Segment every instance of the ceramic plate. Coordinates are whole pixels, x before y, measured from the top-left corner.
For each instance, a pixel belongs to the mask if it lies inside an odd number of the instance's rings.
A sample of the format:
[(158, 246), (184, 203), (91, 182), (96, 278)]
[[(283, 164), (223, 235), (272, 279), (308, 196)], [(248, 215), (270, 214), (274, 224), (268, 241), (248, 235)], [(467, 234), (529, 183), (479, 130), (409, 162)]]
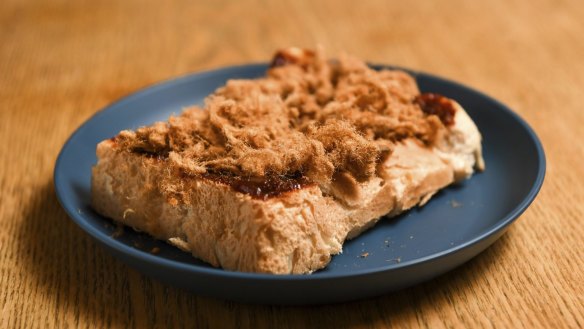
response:
[(96, 163), (95, 146), (99, 141), (116, 135), (120, 130), (130, 129), (167, 119), (170, 114), (179, 114), (184, 107), (202, 103), (205, 97), (229, 79), (263, 76), (267, 68), (265, 63), (226, 68), (190, 75), (161, 83), (135, 93), (105, 108), (82, 125), (65, 144), (56, 163), (54, 181), (59, 200), (70, 217), (86, 232), (118, 258), (145, 274), (159, 280), (201, 295), (246, 302), (286, 304), (308, 304), (346, 301), (383, 294), (419, 283), (451, 270), (477, 255), (500, 237), (508, 227), (533, 201), (543, 182), (545, 171), (545, 159), (542, 147), (535, 133), (518, 115), (501, 103), (471, 88), (428, 74), (411, 71), (423, 92), (436, 92), (457, 100), (475, 121), (482, 133), (486, 171), (475, 175), (460, 185), (447, 188), (438, 194), (423, 208), (412, 210), (397, 218), (383, 219), (372, 229), (353, 240), (345, 243), (342, 254), (334, 257), (327, 268), (309, 275), (272, 275), (232, 272), (214, 268), (169, 245), (127, 228), (120, 236), (111, 220), (97, 214), (90, 208), (90, 187), (91, 167)]

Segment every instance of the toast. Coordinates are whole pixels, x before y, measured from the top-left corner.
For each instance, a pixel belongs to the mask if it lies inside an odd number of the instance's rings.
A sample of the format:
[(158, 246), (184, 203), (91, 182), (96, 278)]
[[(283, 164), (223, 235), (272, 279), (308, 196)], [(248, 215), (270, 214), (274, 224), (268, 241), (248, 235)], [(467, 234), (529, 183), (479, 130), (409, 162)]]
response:
[(216, 267), (237, 271), (282, 274), (305, 274), (323, 268), (329, 263), (332, 256), (341, 252), (343, 243), (371, 227), (384, 215), (394, 216), (417, 205), (423, 205), (440, 189), (471, 176), (475, 170), (485, 169), (481, 152), (481, 134), (459, 103), (437, 94), (420, 94), (414, 78), (399, 70), (372, 70), (360, 60), (343, 54), (336, 60), (327, 60), (321, 51), (289, 48), (276, 53), (266, 77), (253, 80), (232, 80), (207, 98), (204, 108), (191, 108), (165, 122), (131, 131), (123, 131), (115, 137), (101, 142), (97, 147), (98, 162), (92, 169), (92, 206), (98, 213), (169, 243)]

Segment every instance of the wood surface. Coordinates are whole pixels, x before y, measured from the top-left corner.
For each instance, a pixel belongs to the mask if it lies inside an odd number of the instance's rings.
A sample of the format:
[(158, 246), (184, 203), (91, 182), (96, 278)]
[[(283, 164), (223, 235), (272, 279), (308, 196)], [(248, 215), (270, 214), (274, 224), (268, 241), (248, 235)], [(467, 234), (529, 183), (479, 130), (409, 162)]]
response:
[[(2, 0), (0, 10), (0, 328), (35, 328), (95, 327), (128, 328), (160, 327), (235, 328), (383, 328), (398, 327), (457, 328), (580, 328), (584, 327), (584, 127), (584, 2), (580, 0), (444, 1), (139, 1), (44, 1)], [(158, 81), (201, 70), (268, 59), (276, 48), (292, 45), (310, 46), (323, 45), (333, 54), (343, 50), (373, 62), (390, 63), (434, 73), (473, 86), (509, 105), (535, 129), (545, 148), (548, 166), (544, 187), (533, 204), (498, 242), (479, 256), (454, 271), (423, 284), (385, 296), (348, 303), (310, 307), (258, 306), (204, 298), (153, 281), (111, 257), (68, 218), (55, 197), (52, 174), (58, 152), (72, 132), (99, 109), (127, 94)]]

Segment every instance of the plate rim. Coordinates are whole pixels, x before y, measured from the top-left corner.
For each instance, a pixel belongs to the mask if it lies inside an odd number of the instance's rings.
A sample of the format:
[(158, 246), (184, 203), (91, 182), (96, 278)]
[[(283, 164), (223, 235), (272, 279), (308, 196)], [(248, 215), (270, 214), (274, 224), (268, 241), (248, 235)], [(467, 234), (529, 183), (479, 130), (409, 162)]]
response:
[(510, 211), (499, 219), (497, 223), (482, 231), (478, 236), (446, 249), (423, 257), (416, 258), (396, 264), (390, 264), (368, 269), (354, 269), (349, 272), (341, 273), (322, 273), (318, 275), (292, 274), (276, 275), (272, 274), (231, 271), (220, 268), (205, 267), (195, 264), (190, 264), (154, 255), (146, 251), (137, 249), (107, 235), (91, 226), (83, 214), (72, 208), (66, 200), (61, 182), (63, 173), (59, 170), (63, 165), (63, 158), (71, 144), (97, 118), (117, 111), (119, 107), (133, 100), (164, 89), (188, 82), (203, 79), (210, 76), (250, 69), (266, 69), (269, 64), (265, 62), (252, 63), (227, 66), (189, 73), (175, 77), (168, 78), (155, 83), (144, 86), (125, 95), (101, 108), (82, 123), (69, 137), (63, 145), (56, 160), (53, 172), (53, 183), (58, 200), (61, 206), (67, 214), (79, 227), (93, 238), (116, 251), (151, 265), (162, 266), (196, 274), (218, 276), (226, 278), (266, 281), (315, 281), (335, 279), (341, 279), (395, 271), (408, 267), (424, 264), (470, 248), (484, 240), (504, 230), (514, 222), (529, 206), (535, 199), (543, 184), (545, 177), (547, 164), (543, 145), (534, 130), (522, 117), (503, 103), (479, 90), (441, 76), (394, 65), (374, 63), (368, 63), (373, 69), (398, 69), (408, 72), (416, 78), (420, 76), (436, 79), (480, 96), (495, 104), (514, 119), (525, 131), (537, 152), (537, 175), (528, 192), (518, 204)]

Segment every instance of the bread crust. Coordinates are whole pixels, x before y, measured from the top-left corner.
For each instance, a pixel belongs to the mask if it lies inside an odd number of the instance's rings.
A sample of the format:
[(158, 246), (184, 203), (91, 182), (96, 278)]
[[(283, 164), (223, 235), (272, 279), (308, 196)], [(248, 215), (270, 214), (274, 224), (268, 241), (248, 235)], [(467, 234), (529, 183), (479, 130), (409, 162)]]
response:
[(286, 274), (310, 273), (326, 266), (333, 255), (341, 253), (344, 240), (353, 238), (372, 226), (384, 215), (393, 216), (425, 202), (440, 189), (471, 175), (474, 168), (482, 169), (483, 164), (480, 152), (480, 134), (461, 107), (457, 105), (456, 124), (450, 128), (450, 134), (458, 136), (456, 141), (447, 141), (434, 147), (428, 147), (415, 140), (406, 140), (396, 145), (391, 157), (380, 164), (378, 176), (361, 183), (338, 177), (325, 193), (318, 185), (309, 186), (266, 199), (259, 199), (233, 190), (230, 186), (208, 179), (178, 176), (174, 178), (188, 194), (189, 203), (171, 204), (158, 187), (161, 180), (169, 175), (163, 160), (129, 152), (120, 152), (114, 140), (106, 140), (97, 145), (98, 162), (92, 172), (92, 206), (101, 214), (172, 244), (217, 267), (235, 271)]

